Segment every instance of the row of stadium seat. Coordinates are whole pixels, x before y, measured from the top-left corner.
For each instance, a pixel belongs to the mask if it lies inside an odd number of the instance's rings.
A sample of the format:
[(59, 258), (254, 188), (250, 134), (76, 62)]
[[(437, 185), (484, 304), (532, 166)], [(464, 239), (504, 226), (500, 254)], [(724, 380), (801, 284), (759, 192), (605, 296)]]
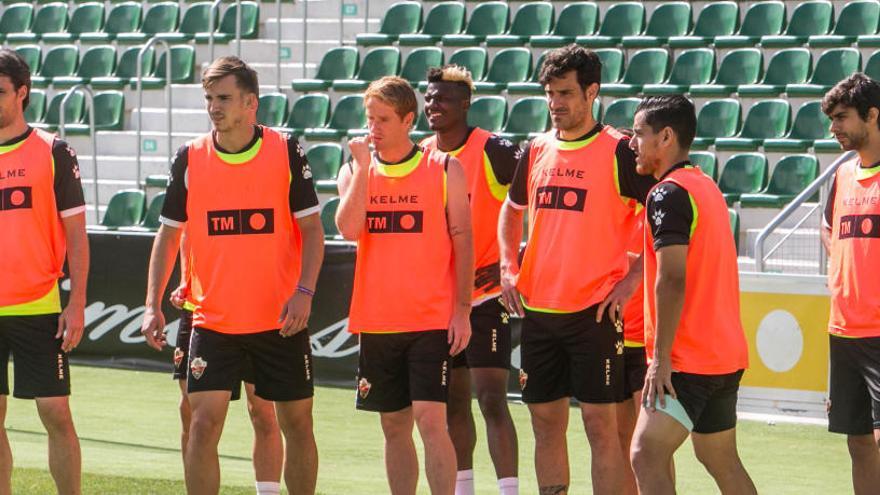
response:
[(740, 24), (740, 7), (733, 1), (709, 2), (698, 14), (694, 24), (690, 2), (668, 2), (658, 5), (646, 23), (646, 7), (640, 2), (621, 2), (610, 5), (600, 23), (598, 6), (592, 2), (568, 3), (556, 16), (555, 5), (549, 2), (533, 2), (522, 5), (511, 20), (508, 3), (499, 1), (479, 3), (466, 21), (465, 5), (459, 2), (444, 2), (434, 5), (423, 18), (421, 2), (400, 2), (391, 6), (382, 20), (379, 32), (359, 35), (356, 42), (361, 45), (382, 45), (397, 41), (403, 45), (429, 45), (440, 42), (448, 46), (471, 46), (484, 43), (488, 46), (519, 46), (527, 43), (534, 47), (554, 47), (576, 42), (592, 47), (654, 47), (667, 45), (673, 47), (714, 46), (718, 47), (765, 46), (845, 46), (857, 43), (861, 46), (880, 46), (880, 38), (877, 34), (880, 17), (880, 5), (870, 0), (853, 1), (844, 6), (835, 18), (832, 2), (824, 0), (813, 0), (797, 4), (789, 17), (782, 1), (755, 2), (747, 9)]
[[(25, 119), (31, 126), (52, 131), (56, 131), (60, 125), (60, 114), (61, 104), (67, 92), (57, 92), (47, 104), (47, 96), (45, 92), (34, 88), (30, 94), (29, 104), (25, 111)], [(94, 106), (95, 126), (96, 130), (123, 130), (125, 101), (122, 91), (103, 91), (94, 94)], [(89, 110), (85, 106), (85, 98), (81, 92), (76, 92), (69, 98), (65, 108), (65, 132), (73, 134), (88, 134), (90, 130), (89, 123)]]
[[(231, 5), (210, 27), (210, 13), (212, 2), (198, 2), (188, 7), (181, 18), (179, 3), (167, 1), (151, 5), (144, 15), (141, 3), (129, 1), (113, 6), (105, 17), (104, 3), (92, 2), (76, 5), (69, 17), (67, 3), (55, 2), (44, 5), (35, 11), (31, 3), (17, 3), (6, 7), (0, 15), (0, 40), (9, 43), (24, 43), (40, 41), (47, 43), (68, 43), (77, 40), (83, 43), (106, 43), (112, 41), (130, 44), (140, 44), (155, 36), (170, 42), (183, 42), (192, 40), (203, 43), (208, 42), (210, 31), (214, 31), (214, 37), (217, 42), (227, 42), (235, 37), (237, 6)], [(259, 5), (252, 1), (242, 1), (242, 38), (249, 39), (258, 37)]]

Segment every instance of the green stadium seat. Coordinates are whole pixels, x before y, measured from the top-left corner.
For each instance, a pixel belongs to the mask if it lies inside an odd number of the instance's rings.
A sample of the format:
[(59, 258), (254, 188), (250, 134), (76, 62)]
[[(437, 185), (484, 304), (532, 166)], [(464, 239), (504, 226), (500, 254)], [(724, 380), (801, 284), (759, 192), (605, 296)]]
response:
[(638, 98), (623, 98), (616, 99), (609, 104), (605, 110), (603, 119), (604, 123), (616, 128), (632, 128), (635, 111), (641, 100)]
[(325, 239), (342, 239), (335, 222), (335, 215), (339, 206), (340, 198), (338, 197), (332, 197), (323, 206), (320, 213)]
[(661, 84), (647, 84), (643, 86), (642, 93), (646, 95), (657, 95), (680, 94), (686, 93), (692, 85), (706, 84), (711, 81), (715, 70), (715, 51), (709, 48), (695, 48), (682, 51), (675, 60), (668, 80)]
[(468, 111), (467, 122), (470, 127), (478, 127), (491, 132), (499, 132), (507, 118), (507, 102), (503, 96), (482, 96), (474, 98)]
[(602, 84), (599, 92), (604, 96), (630, 96), (638, 94), (646, 84), (659, 84), (667, 79), (669, 63), (669, 55), (665, 49), (657, 48), (650, 48), (637, 51), (629, 60), (622, 81), (618, 83)]
[(341, 145), (337, 143), (319, 143), (310, 147), (306, 153), (306, 157), (313, 174), (313, 178), (316, 188), (319, 193), (338, 193), (336, 180), (338, 173), (343, 161), (343, 150)]
[(400, 76), (408, 81), (416, 88), (419, 82), (426, 80), (426, 75), (429, 68), (442, 66), (444, 58), (442, 50), (437, 47), (421, 47), (413, 50), (407, 57), (400, 71)]
[(506, 88), (508, 83), (513, 83), (525, 82), (531, 74), (531, 55), (529, 50), (521, 47), (507, 48), (500, 51), (494, 57), (485, 81), (478, 81), (474, 83), (477, 93), (497, 93), (502, 91)]
[(696, 135), (692, 146), (697, 149), (705, 148), (714, 144), (716, 139), (735, 136), (739, 130), (741, 121), (741, 107), (739, 101), (734, 99), (720, 99), (707, 102), (698, 112)]
[(731, 1), (709, 2), (699, 13), (692, 33), (684, 36), (671, 36), (668, 41), (670, 48), (685, 48), (702, 47), (711, 45), (716, 37), (733, 35), (738, 26), (739, 16), (739, 8), (736, 2)]
[(144, 185), (147, 189), (152, 187), (164, 189), (167, 187), (169, 176), (168, 174), (148, 174), (144, 180)]
[(525, 97), (517, 100), (511, 107), (505, 126), (499, 136), (512, 141), (516, 143), (544, 132), (550, 127), (550, 118), (546, 100), (542, 97)]
[[(124, 109), (125, 105), (123, 92), (119, 91), (106, 91), (95, 94), (94, 99), (95, 125), (96, 131), (117, 131), (123, 129)], [(82, 135), (88, 135), (90, 131), (89, 122), (89, 110), (85, 109), (80, 123), (65, 124), (65, 131), (71, 134)]]
[[(60, 113), (61, 103), (67, 93), (66, 90), (55, 94), (50, 101), (43, 122), (35, 124), (32, 126), (46, 130), (53, 131), (57, 130), (60, 123)], [(67, 125), (80, 123), (84, 113), (84, 101), (85, 99), (81, 91), (73, 94), (65, 106), (65, 117)]]
[(692, 28), (692, 18), (691, 5), (687, 2), (680, 1), (678, 2), (663, 2), (654, 10), (648, 23), (644, 35), (632, 36), (625, 36), (622, 40), (622, 45), (627, 48), (650, 47), (659, 47), (666, 44), (671, 36), (686, 36)]
[(791, 117), (791, 108), (787, 100), (778, 99), (774, 100), (762, 100), (753, 105), (749, 110), (739, 134), (735, 137), (716, 138), (715, 143), (716, 149), (735, 150), (753, 150), (762, 145), (765, 139), (773, 139), (780, 138), (786, 135), (789, 129)]
[(150, 201), (143, 219), (140, 225), (143, 228), (151, 230), (157, 230), (160, 226), (159, 218), (161, 214), (161, 210), (164, 204), (165, 195), (166, 195), (165, 191), (160, 191), (154, 195), (154, 196)]
[(433, 45), (440, 41), (443, 35), (458, 34), (464, 29), (466, 12), (464, 4), (456, 1), (446, 1), (434, 5), (428, 13), (421, 30), (417, 33), (401, 33), (398, 37), (398, 43), (402, 46), (410, 46)]
[[(458, 48), (449, 58), (447, 64), (458, 65), (467, 69), (471, 74), (473, 82), (484, 80), (489, 63), (487, 51), (481, 47)], [(418, 88), (422, 93), (427, 89), (427, 81), (420, 81)]]
[(357, 49), (353, 47), (337, 47), (328, 51), (323, 57), (318, 67), (317, 73), (313, 79), (294, 79), (292, 82), (292, 88), (296, 91), (304, 92), (313, 91), (319, 91), (329, 89), (333, 80), (345, 80), (352, 79), (358, 70), (358, 66), (359, 58)]
[(69, 87), (78, 84), (86, 83), (90, 82), (92, 78), (99, 77), (109, 77), (113, 75), (116, 64), (116, 49), (111, 45), (100, 45), (89, 47), (82, 56), (77, 73), (73, 76), (54, 77), (51, 84), (56, 87)]
[(46, 52), (38, 75), (32, 77), (32, 85), (39, 87), (44, 87), (51, 83), (53, 78), (62, 77), (73, 76), (76, 72), (79, 60), (79, 55), (78, 48), (74, 45), (59, 45), (51, 48)]
[(478, 3), (472, 12), (466, 28), (464, 34), (451, 34), (443, 35), (441, 39), (444, 46), (476, 46), (485, 40), (486, 36), (501, 34), (507, 31), (510, 21), (509, 7), (506, 2), (496, 1)]
[(336, 91), (362, 91), (366, 89), (369, 83), (382, 77), (392, 75), (398, 75), (401, 65), (399, 48), (393, 47), (377, 47), (371, 49), (363, 58), (360, 69), (356, 77), (352, 79), (334, 80), (331, 85), (332, 89)]
[(415, 126), (410, 130), (409, 135), (411, 140), (418, 143), (433, 134), (428, 123), (427, 117), (423, 111), (419, 111), (416, 120)]
[(834, 85), (841, 80), (860, 70), (861, 66), (861, 54), (856, 48), (837, 48), (828, 50), (822, 53), (815, 64), (811, 78), (806, 84), (787, 84), (784, 91), (790, 96), (822, 96)]
[(125, 189), (115, 193), (111, 198), (100, 224), (105, 228), (112, 229), (136, 226), (140, 223), (146, 208), (146, 199), (144, 191), (139, 189)]
[(288, 99), (286, 94), (282, 93), (269, 93), (260, 95), (256, 118), (259, 124), (270, 127), (280, 127), (284, 125), (288, 117)]
[(737, 35), (723, 36), (716, 36), (714, 42), (715, 48), (731, 48), (757, 45), (764, 36), (772, 36), (781, 34), (785, 22), (786, 14), (785, 4), (781, 1), (764, 1), (753, 3), (746, 12)]
[(864, 64), (863, 71), (867, 76), (875, 80), (880, 80), (880, 49), (871, 54), (866, 63)]
[[(195, 48), (190, 45), (176, 45), (170, 47), (171, 57), (171, 75), (170, 79), (172, 84), (189, 84), (194, 82)], [(168, 55), (168, 51), (163, 51), (158, 60), (153, 75), (142, 79), (144, 89), (157, 89), (164, 88), (166, 80), (166, 58)], [(132, 80), (132, 85), (136, 86), (136, 81)]]
[(758, 207), (781, 208), (791, 201), (819, 176), (819, 164), (816, 156), (801, 154), (785, 156), (775, 166), (766, 189), (759, 193), (745, 193), (740, 196), (741, 207)]
[(215, 26), (210, 26), (210, 13), (212, 6), (212, 2), (200, 2), (189, 5), (184, 13), (177, 31), (171, 32), (161, 32), (154, 36), (170, 43), (181, 43), (195, 39), (196, 35), (200, 33), (209, 33), (217, 28), (218, 18), (214, 19)]
[[(137, 74), (136, 70), (138, 52), (141, 48), (140, 46), (128, 47), (119, 57), (115, 71), (113, 75), (108, 77), (95, 77), (91, 78), (90, 83), (93, 88), (114, 89), (120, 89), (126, 87), (136, 78)], [(145, 76), (153, 73), (154, 69), (155, 55), (155, 50), (151, 46), (144, 54), (142, 62), (142, 75)]]
[(42, 55), (42, 51), (40, 45), (19, 45), (14, 48), (17, 54), (24, 59), (30, 69), (31, 75), (38, 73), (41, 67)]
[(6, 7), (0, 15), (0, 41), (5, 40), (10, 34), (17, 33), (27, 33), (31, 28), (34, 18), (34, 9), (32, 3), (16, 3)]
[(517, 11), (514, 17), (509, 31), (505, 34), (487, 35), (486, 40), (487, 46), (521, 46), (527, 43), (532, 36), (547, 35), (553, 26), (555, 11), (553, 4), (548, 2), (531, 2), (522, 5)]
[(636, 2), (622, 2), (611, 4), (606, 12), (597, 35), (584, 35), (576, 37), (576, 43), (580, 45), (593, 48), (604, 47), (613, 47), (620, 43), (625, 36), (636, 36), (642, 34), (645, 28), (645, 9), (642, 3)]
[(776, 96), (785, 92), (787, 84), (804, 84), (810, 75), (812, 60), (811, 50), (804, 48), (791, 48), (778, 51), (770, 60), (763, 78), (759, 84), (746, 84), (738, 86), (737, 91), (741, 96), (759, 97), (768, 96)]
[(531, 76), (527, 82), (516, 82), (508, 83), (507, 88), (508, 95), (543, 95), (544, 91), (542, 86), (539, 81), (540, 74), (543, 63), (547, 55), (548, 51), (544, 51), (539, 57), (533, 67)]
[(761, 37), (761, 46), (765, 48), (773, 48), (804, 45), (811, 36), (822, 36), (827, 34), (831, 28), (833, 17), (833, 8), (831, 2), (824, 0), (812, 0), (797, 5), (791, 15), (790, 20), (783, 34), (779, 35), (769, 35)]
[(41, 6), (36, 13), (33, 23), (29, 32), (11, 33), (6, 36), (6, 42), (11, 44), (33, 42), (41, 39), (44, 34), (51, 33), (61, 33), (66, 30), (68, 23), (68, 8), (66, 3), (54, 2)]
[[(254, 1), (241, 1), (241, 28), (240, 33), (242, 39), (254, 39), (258, 37), (258, 31), (260, 14), (259, 9), (259, 4)], [(236, 4), (232, 4), (223, 12), (218, 29), (214, 33), (214, 39), (215, 43), (226, 43), (235, 39), (237, 10)], [(210, 37), (209, 33), (196, 33), (194, 38), (197, 43), (208, 43)]]
[(765, 155), (761, 153), (739, 153), (729, 158), (722, 171), (719, 181), (719, 187), (728, 205), (732, 205), (739, 200), (740, 195), (759, 192), (766, 186), (768, 165)]
[(804, 151), (813, 146), (815, 141), (832, 140), (836, 143), (830, 131), (830, 121), (821, 109), (821, 101), (811, 101), (801, 105), (797, 112), (789, 134), (785, 138), (773, 139), (766, 139), (763, 144), (766, 151)]
[(728, 212), (731, 229), (734, 239), (737, 252), (739, 252), (740, 223), (739, 213), (735, 210), (731, 208), (728, 208)]
[(130, 44), (143, 44), (154, 36), (160, 33), (173, 32), (177, 30), (180, 16), (180, 10), (178, 2), (163, 2), (152, 4), (147, 11), (144, 17), (143, 23), (139, 32), (119, 33), (116, 38), (117, 43)]
[(828, 35), (809, 36), (808, 44), (812, 47), (838, 47), (850, 45), (862, 36), (866, 36), (866, 40), (877, 33), (878, 25), (880, 18), (880, 5), (876, 1), (858, 0), (846, 4), (839, 13), (832, 34)]
[(103, 3), (93, 2), (88, 2), (76, 6), (72, 13), (66, 32), (44, 33), (41, 38), (44, 43), (69, 43), (79, 38), (80, 34), (85, 33), (96, 33), (100, 32), (104, 24), (104, 15), (105, 9)]
[(37, 89), (31, 89), (29, 96), (29, 102), (24, 111), (24, 117), (26, 122), (31, 123), (39, 123), (43, 121), (46, 110), (46, 94), (43, 90)]
[(624, 62), (625, 58), (622, 50), (615, 48), (596, 49), (595, 52), (602, 63), (600, 80), (602, 85), (607, 84), (616, 83), (620, 81), (623, 75), (624, 69)]
[(388, 9), (384, 15), (378, 33), (367, 33), (356, 35), (356, 43), (362, 46), (389, 45), (396, 40), (400, 34), (410, 34), (417, 33), (421, 26), (422, 16), (421, 3), (413, 1), (405, 1), (392, 4)]
[(363, 96), (359, 94), (344, 95), (337, 103), (328, 126), (317, 128), (307, 128), (304, 133), (307, 140), (338, 140), (350, 135), (358, 135), (363, 133), (358, 131), (363, 129), (366, 125), (366, 120)]
[(137, 32), (141, 25), (142, 7), (140, 3), (128, 1), (113, 6), (109, 12), (102, 32), (84, 32), (80, 34), (79, 40), (84, 43), (106, 43), (115, 39), (118, 34), (123, 33), (130, 33)]
[(754, 48), (740, 48), (728, 52), (720, 63), (715, 79), (711, 84), (691, 84), (689, 90), (692, 95), (709, 97), (714, 96), (727, 96), (736, 92), (738, 86), (757, 83), (762, 74), (763, 60), (762, 50)]
[(327, 125), (330, 114), (330, 100), (328, 95), (324, 93), (305, 94), (295, 101), (288, 115), (288, 119), (285, 125), (284, 130), (291, 133), (296, 136), (300, 136), (304, 134), (305, 130), (309, 128), (321, 128)]
[(597, 5), (592, 2), (577, 2), (566, 5), (557, 16), (555, 27), (550, 35), (534, 35), (530, 37), (529, 43), (532, 47), (541, 48), (554, 48), (573, 43), (578, 36), (588, 36), (594, 34), (598, 26), (599, 13)]
[(689, 159), (691, 163), (696, 166), (715, 181), (717, 181), (717, 159), (714, 153), (703, 151), (693, 151), (689, 153)]

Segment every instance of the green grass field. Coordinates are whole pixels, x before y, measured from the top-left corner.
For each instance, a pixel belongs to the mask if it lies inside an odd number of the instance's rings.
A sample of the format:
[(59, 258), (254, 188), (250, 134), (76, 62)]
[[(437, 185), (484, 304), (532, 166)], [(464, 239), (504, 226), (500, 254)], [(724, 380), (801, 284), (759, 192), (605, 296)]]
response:
[[(167, 494), (184, 492), (179, 448), (178, 389), (168, 373), (137, 372), (76, 366), (72, 371), (74, 392), (72, 406), (83, 449), (84, 492), (92, 494)], [(761, 494), (850, 493), (849, 462), (843, 438), (826, 432), (823, 427), (764, 423), (744, 421), (739, 426), (739, 451)], [(354, 390), (321, 388), (316, 391), (315, 421), (320, 460), (318, 493), (336, 495), (387, 494), (382, 457), (382, 439), (377, 415), (354, 410)], [(50, 493), (55, 490), (46, 466), (46, 440), (32, 402), (10, 399), (7, 424), (16, 466), (13, 479), (15, 493)], [(222, 493), (237, 494), (254, 493), (250, 454), (252, 434), (243, 402), (232, 403), (221, 445)], [(589, 449), (575, 410), (570, 418), (569, 441), (572, 469), (572, 494), (590, 493), (589, 472)], [(679, 494), (715, 494), (714, 484), (695, 459), (689, 446), (683, 447), (676, 458)], [(532, 460), (533, 441), (525, 405), (510, 404), (520, 437), (521, 492), (525, 494), (537, 492)], [(475, 462), (477, 494), (498, 493), (484, 438), (479, 438)], [(428, 493), (426, 481), (421, 475), (419, 493)]]

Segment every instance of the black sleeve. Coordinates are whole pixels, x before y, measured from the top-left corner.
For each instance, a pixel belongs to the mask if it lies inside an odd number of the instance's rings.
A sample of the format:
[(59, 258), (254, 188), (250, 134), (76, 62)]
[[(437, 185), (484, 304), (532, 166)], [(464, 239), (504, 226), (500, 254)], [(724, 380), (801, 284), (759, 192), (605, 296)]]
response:
[(836, 197), (836, 174), (833, 179), (832, 184), (829, 191), (824, 210), (824, 215), (823, 220), (826, 228), (832, 228), (833, 224), (834, 210), (834, 204)]
[(162, 222), (171, 226), (177, 226), (188, 221), (187, 212), (187, 197), (188, 193), (186, 181), (187, 168), (188, 164), (188, 145), (185, 144), (179, 148), (171, 163), (169, 180), (163, 205), (160, 219)]
[(671, 245), (688, 245), (694, 218), (692, 206), (688, 191), (673, 182), (664, 182), (653, 191), (647, 205), (646, 220), (651, 228), (654, 240), (654, 249), (658, 250)]
[(486, 143), (485, 148), (485, 152), (491, 164), (495, 177), (500, 184), (505, 185), (511, 185), (517, 166), (520, 150), (518, 146), (509, 140), (493, 135), (489, 139)]
[(288, 150), (291, 179), (289, 193), (289, 206), (295, 217), (302, 217), (319, 212), (319, 202), (313, 181), (311, 170), (303, 150), (295, 136), (287, 135)]
[(509, 201), (516, 205), (523, 207), (528, 206), (528, 187), (530, 143), (520, 151), (515, 172), (508, 195)]
[(615, 151), (617, 160), (618, 176), (620, 194), (625, 197), (634, 199), (645, 206), (647, 196), (650, 190), (656, 185), (657, 181), (652, 175), (641, 175), (637, 173), (636, 168), (635, 154), (629, 147), (629, 138), (620, 140)]
[(62, 217), (74, 215), (85, 211), (85, 204), (80, 172), (75, 151), (66, 142), (56, 138), (53, 143), (52, 152), (54, 167), (54, 189), (57, 210)]

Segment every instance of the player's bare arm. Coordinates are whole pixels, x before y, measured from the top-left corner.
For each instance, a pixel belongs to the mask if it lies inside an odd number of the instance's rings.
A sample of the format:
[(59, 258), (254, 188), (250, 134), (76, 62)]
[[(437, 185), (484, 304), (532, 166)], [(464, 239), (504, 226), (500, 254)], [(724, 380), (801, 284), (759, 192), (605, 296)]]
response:
[(283, 325), (280, 332), (282, 336), (294, 335), (307, 327), (319, 272), (323, 261), (324, 251), (324, 233), (319, 214), (315, 213), (296, 220), (302, 236), (302, 266), (300, 280), (294, 293), (288, 300), (281, 314)]
[(508, 200), (502, 205), (499, 218), (498, 233), (500, 256), (500, 267), (501, 273), (500, 278), (502, 289), (502, 301), (509, 312), (520, 317), (525, 316), (520, 295), (516, 287), (517, 280), (519, 272), (518, 253), (523, 227), (523, 210), (515, 208)]
[(367, 191), (368, 179), (371, 157), (369, 148), (370, 142), (370, 136), (356, 138), (349, 141), (349, 146), (352, 158), (351, 167), (345, 166), (339, 171), (338, 186), (340, 197), (340, 203), (336, 213), (335, 222), (340, 233), (346, 240), (357, 241), (363, 231), (366, 221)]
[(600, 304), (597, 310), (596, 321), (600, 323), (606, 310), (609, 318), (613, 321), (619, 321), (622, 317), (622, 309), (630, 299), (642, 280), (644, 270), (643, 255), (639, 254), (636, 260), (630, 264), (630, 268), (626, 276), (617, 283), (607, 297)]
[(61, 348), (65, 352), (71, 352), (79, 343), (83, 334), (84, 324), (84, 310), (86, 303), (86, 289), (90, 258), (88, 239), (86, 232), (86, 225), (85, 212), (61, 218), (67, 244), (67, 256), (71, 286), (70, 297), (68, 303), (60, 315), (57, 338), (64, 337)]
[(449, 330), (450, 354), (455, 356), (467, 347), (471, 334), (470, 315), (474, 276), (473, 240), (466, 177), (460, 164), (455, 158), (450, 158), (447, 170), (447, 213), (449, 233), (452, 241), (455, 265), (456, 285), (455, 306)]
[(178, 253), (182, 229), (163, 224), (159, 228), (154, 241), (150, 259), (144, 317), (141, 332), (145, 336), (147, 344), (158, 351), (162, 349), (166, 343), (164, 334), (165, 320), (161, 310), (162, 297), (174, 267), (175, 259)]

